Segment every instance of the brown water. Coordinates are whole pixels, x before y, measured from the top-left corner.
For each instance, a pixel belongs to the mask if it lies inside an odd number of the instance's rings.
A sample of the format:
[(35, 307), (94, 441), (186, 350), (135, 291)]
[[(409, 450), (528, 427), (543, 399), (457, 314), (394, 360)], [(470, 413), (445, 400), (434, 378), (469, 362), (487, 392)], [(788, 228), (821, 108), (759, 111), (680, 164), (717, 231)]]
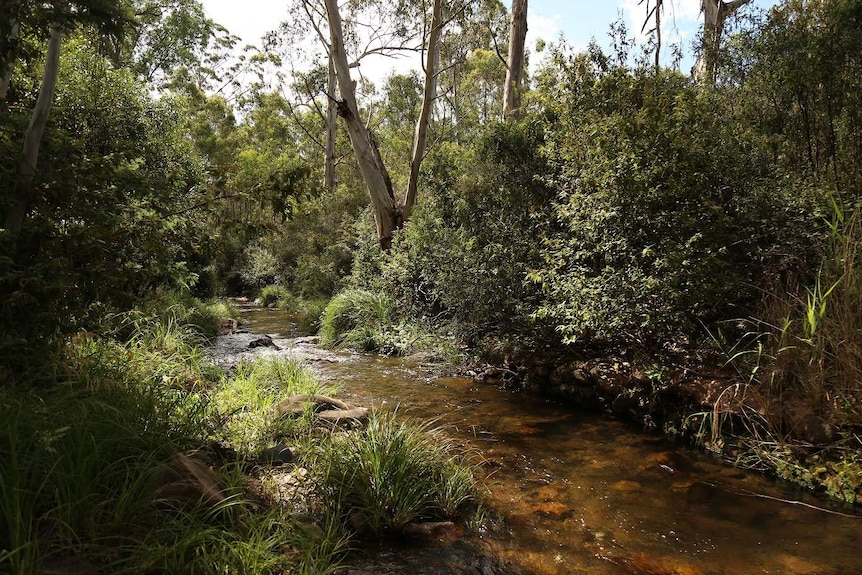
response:
[[(853, 513), (786, 484), (725, 466), (708, 456), (639, 432), (628, 425), (464, 378), (431, 376), (430, 372), (414, 361), (345, 353), (325, 354), (309, 349), (312, 366), (324, 378), (342, 386), (341, 395), (362, 406), (398, 408), (400, 413), (423, 419), (438, 418), (452, 433), (480, 451), (487, 462), (491, 505), (503, 515), (506, 533), (486, 536), (495, 551), (526, 572), (544, 575), (573, 574), (711, 575), (728, 574), (862, 575), (862, 517), (848, 517), (829, 512)], [(297, 335), (288, 317), (272, 312), (248, 312), (252, 331), (287, 338)], [(291, 340), (277, 340), (282, 346), (291, 347)], [(813, 510), (803, 503), (825, 509)]]

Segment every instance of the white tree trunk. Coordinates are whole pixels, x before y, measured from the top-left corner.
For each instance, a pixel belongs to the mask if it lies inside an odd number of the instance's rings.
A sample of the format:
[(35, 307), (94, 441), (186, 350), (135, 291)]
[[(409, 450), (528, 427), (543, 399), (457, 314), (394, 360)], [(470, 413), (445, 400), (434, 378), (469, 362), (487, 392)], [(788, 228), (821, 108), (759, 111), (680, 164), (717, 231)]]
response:
[(701, 0), (701, 6), (704, 16), (703, 49), (692, 71), (693, 76), (696, 82), (709, 85), (714, 84), (716, 79), (718, 56), (726, 19), (735, 12), (752, 0), (735, 0), (728, 2), (721, 0)]
[(426, 150), (427, 134), (432, 108), (437, 96), (437, 76), (439, 65), (439, 42), (443, 28), (442, 13), (442, 0), (435, 0), (434, 2), (431, 26), (426, 53), (425, 76), (422, 106), (415, 130), (411, 158), (408, 186), (402, 213), (402, 217), (406, 221), (410, 217), (417, 195), (420, 166)]
[(380, 245), (385, 250), (391, 246), (393, 232), (402, 224), (401, 211), (395, 199), (390, 178), (367, 129), (359, 118), (355, 92), (355, 85), (350, 76), (349, 65), (344, 46), (342, 23), (336, 0), (325, 0), (326, 9), (330, 32), (330, 56), (333, 61), (342, 100), (338, 101), (337, 112), (345, 122), (357, 162), (368, 190), (374, 214)]
[(511, 21), (507, 67), (507, 73), (504, 86), (504, 95), (503, 110), (504, 116), (517, 115), (520, 107), (520, 93), (523, 71), (527, 25), (528, 0), (512, 0)]
[(32, 184), (35, 174), (41, 140), (48, 118), (55, 91), (58, 76), (63, 33), (60, 25), (56, 23), (51, 26), (45, 65), (41, 87), (25, 137), (23, 152), (13, 193), (13, 203), (7, 215), (4, 226), (7, 231), (17, 234), (21, 229), (28, 209), (32, 202)]
[(325, 171), (325, 186), (330, 192), (334, 191), (337, 185), (335, 171), (335, 154), (337, 134), (337, 116), (336, 103), (334, 99), (336, 94), (336, 76), (333, 59), (329, 57), (327, 92), (328, 102), (326, 112)]

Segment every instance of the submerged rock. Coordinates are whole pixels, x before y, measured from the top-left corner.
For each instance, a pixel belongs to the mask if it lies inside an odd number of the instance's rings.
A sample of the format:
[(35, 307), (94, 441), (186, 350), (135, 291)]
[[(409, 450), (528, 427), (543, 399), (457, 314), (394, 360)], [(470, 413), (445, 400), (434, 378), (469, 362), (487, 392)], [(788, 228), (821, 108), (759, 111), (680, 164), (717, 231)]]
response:
[(337, 571), (337, 575), (402, 575), (408, 573), (412, 575), (522, 575), (519, 570), (506, 561), (493, 555), (476, 543), (460, 540), (450, 546), (444, 546), (423, 540), (416, 545), (388, 547)]

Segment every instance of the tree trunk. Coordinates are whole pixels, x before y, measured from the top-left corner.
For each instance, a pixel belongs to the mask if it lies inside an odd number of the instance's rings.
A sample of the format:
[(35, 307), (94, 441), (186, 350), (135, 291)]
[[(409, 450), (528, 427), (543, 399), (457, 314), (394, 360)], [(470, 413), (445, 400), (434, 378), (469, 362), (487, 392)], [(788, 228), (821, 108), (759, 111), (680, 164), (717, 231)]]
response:
[(2, 29), (5, 34), (5, 38), (3, 38), (3, 47), (0, 51), (0, 104), (6, 103), (6, 101), (16, 58), (20, 32), (19, 12), (20, 8), (20, 2), (10, 2), (4, 7), (2, 17), (6, 26)]
[(32, 185), (35, 173), (41, 139), (47, 122), (56, 86), (59, 68), (63, 32), (58, 22), (51, 26), (45, 65), (41, 87), (25, 137), (23, 152), (13, 193), (13, 201), (5, 221), (6, 230), (15, 234), (20, 232), (27, 212), (32, 202)]
[(393, 232), (402, 224), (401, 211), (395, 199), (390, 178), (367, 129), (361, 121), (358, 114), (358, 107), (355, 96), (355, 85), (351, 78), (343, 40), (342, 23), (336, 0), (325, 0), (330, 33), (330, 57), (333, 61), (342, 100), (338, 101), (337, 109), (338, 115), (344, 119), (357, 162), (368, 190), (374, 214), (380, 245), (386, 251), (391, 245)]
[(337, 114), (335, 97), (336, 83), (336, 76), (333, 59), (329, 58), (327, 91), (328, 101), (326, 112), (326, 131), (325, 154), (325, 186), (331, 193), (336, 189), (335, 161), (335, 154), (337, 134)]
[(435, 0), (433, 8), (433, 14), (426, 55), (424, 85), (422, 107), (415, 129), (408, 184), (402, 216), (405, 221), (410, 217), (417, 195), (420, 166), (423, 159), (426, 147), (428, 127), (433, 104), (437, 97), (437, 73), (439, 65), (439, 42), (443, 28), (442, 15), (442, 0)]
[(503, 109), (504, 117), (519, 116), (520, 100), (520, 91), (522, 79), (525, 49), (525, 42), (527, 30), (527, 22), (528, 0), (512, 0), (512, 6), (511, 21), (507, 67), (507, 73), (504, 86), (504, 96)]
[(726, 18), (751, 1), (752, 0), (735, 0), (728, 2), (721, 0), (701, 0), (701, 5), (704, 16), (703, 49), (692, 71), (693, 76), (696, 82), (708, 85), (714, 84), (716, 79), (718, 56)]

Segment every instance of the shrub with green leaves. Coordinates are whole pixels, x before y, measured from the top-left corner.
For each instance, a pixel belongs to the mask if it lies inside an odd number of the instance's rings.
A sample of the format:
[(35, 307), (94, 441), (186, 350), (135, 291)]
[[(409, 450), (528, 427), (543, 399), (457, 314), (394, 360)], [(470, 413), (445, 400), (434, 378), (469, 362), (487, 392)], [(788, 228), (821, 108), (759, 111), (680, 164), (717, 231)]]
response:
[(581, 55), (545, 72), (551, 131), (546, 149), (557, 171), (557, 196), (553, 209), (557, 224), (544, 235), (543, 263), (530, 273), (530, 279), (541, 286), (546, 296), (536, 315), (553, 323), (567, 342), (591, 341), (658, 346), (702, 331), (701, 325), (749, 313), (757, 301), (756, 285), (766, 276), (816, 251), (810, 245), (792, 255), (781, 248), (785, 241), (807, 227), (806, 218), (813, 219), (815, 203), (774, 175), (768, 157), (756, 134), (742, 130), (731, 115), (731, 104), (718, 93), (691, 86), (687, 78), (675, 73), (611, 68), (597, 56)]
[(431, 324), (434, 329), (444, 326), (471, 343), (484, 336), (511, 341), (534, 341), (543, 339), (546, 334), (530, 318), (539, 302), (540, 290), (525, 279), (527, 271), (539, 263), (540, 235), (547, 225), (549, 214), (546, 206), (553, 198), (553, 188), (540, 178), (549, 169), (541, 153), (545, 138), (545, 128), (537, 118), (529, 118), (521, 122), (498, 123), (487, 126), (472, 145), (442, 144), (432, 149), (422, 167), (426, 172), (426, 189), (409, 223), (396, 235), (392, 251), (383, 255), (373, 241), (360, 242), (351, 281), (357, 287), (384, 291), (395, 300), (400, 317), (406, 321)]
[(287, 287), (279, 285), (268, 285), (259, 292), (259, 297), (263, 306), (277, 305), (279, 308), (289, 310), (295, 305), (295, 298)]

